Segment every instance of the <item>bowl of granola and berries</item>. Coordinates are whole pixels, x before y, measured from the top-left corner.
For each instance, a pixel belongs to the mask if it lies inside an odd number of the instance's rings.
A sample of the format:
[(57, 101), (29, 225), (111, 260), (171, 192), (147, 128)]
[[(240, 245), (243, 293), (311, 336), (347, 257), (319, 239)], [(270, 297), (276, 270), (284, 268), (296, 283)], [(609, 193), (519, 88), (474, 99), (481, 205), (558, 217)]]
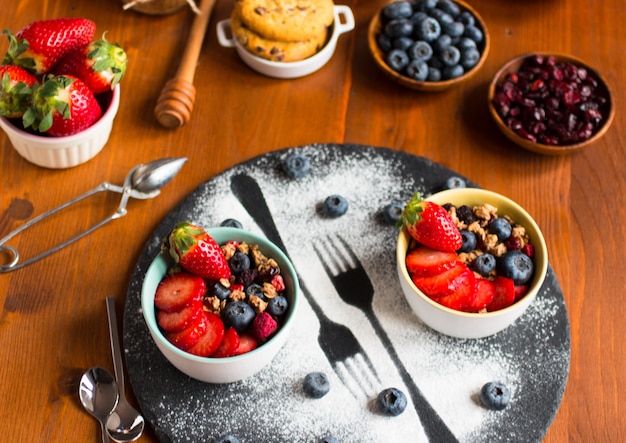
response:
[(153, 340), (166, 359), (182, 372), (191, 377), (208, 383), (230, 383), (253, 375), (269, 364), (285, 343), (293, 325), (299, 301), (299, 285), (297, 275), (290, 261), (280, 249), (264, 237), (233, 227), (214, 227), (206, 229), (189, 222), (180, 222), (175, 225), (164, 240), (161, 252), (150, 265), (143, 282), (141, 298), (143, 316)]
[(402, 227), (397, 242), (397, 270), (403, 292), (412, 309), (423, 323), (440, 333), (459, 338), (481, 338), (496, 334), (510, 325), (525, 312), (536, 297), (544, 281), (548, 265), (547, 249), (541, 230), (526, 210), (513, 201), (497, 193), (477, 188), (456, 188), (436, 193), (424, 200), (418, 193), (405, 205), (401, 218)]

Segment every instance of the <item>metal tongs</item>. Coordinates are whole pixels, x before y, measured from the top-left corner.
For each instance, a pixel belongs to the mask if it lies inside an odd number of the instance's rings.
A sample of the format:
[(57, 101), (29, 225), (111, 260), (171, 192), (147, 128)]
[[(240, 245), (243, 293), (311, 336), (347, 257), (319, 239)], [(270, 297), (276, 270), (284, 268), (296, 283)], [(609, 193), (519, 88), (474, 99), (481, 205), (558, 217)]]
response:
[[(0, 240), (0, 255), (5, 254), (9, 255), (9, 264), (0, 265), (0, 273), (5, 273), (19, 269), (48, 256), (89, 234), (110, 221), (124, 216), (127, 212), (126, 206), (129, 198), (142, 199), (154, 198), (160, 193), (160, 189), (176, 175), (187, 160), (187, 158), (181, 157), (179, 158), (164, 158), (134, 167), (126, 176), (123, 186), (119, 186), (106, 182), (91, 190), (59, 206), (32, 219)], [(42, 220), (76, 203), (101, 191), (111, 191), (122, 194), (121, 200), (117, 209), (113, 214), (79, 234), (31, 259), (21, 262), (17, 249), (11, 246), (5, 245), (7, 241)]]

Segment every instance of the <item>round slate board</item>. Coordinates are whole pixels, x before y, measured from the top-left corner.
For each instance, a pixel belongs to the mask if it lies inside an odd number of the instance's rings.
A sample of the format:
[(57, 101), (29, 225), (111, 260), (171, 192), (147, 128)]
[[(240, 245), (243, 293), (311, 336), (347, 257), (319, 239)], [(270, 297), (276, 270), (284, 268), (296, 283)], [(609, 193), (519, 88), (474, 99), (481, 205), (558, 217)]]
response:
[[(568, 376), (570, 355), (570, 330), (562, 292), (551, 267), (540, 293), (527, 312), (510, 327), (492, 337), (476, 340), (453, 339), (432, 331), (414, 316), (403, 296), (395, 272), (395, 227), (384, 223), (381, 210), (390, 201), (406, 202), (416, 190), (428, 195), (441, 189), (447, 178), (456, 173), (427, 159), (388, 149), (356, 145), (314, 144), (265, 154), (230, 169), (201, 185), (164, 219), (147, 242), (133, 274), (124, 311), (124, 341), (126, 362), (131, 384), (146, 419), (162, 442), (211, 442), (227, 432), (236, 435), (242, 443), (263, 442), (315, 442), (330, 434), (343, 443), (442, 441), (427, 421), (418, 419), (419, 406), (427, 404), (456, 440), (469, 442), (540, 441), (553, 420), (560, 404)], [(257, 181), (283, 242), (311, 298), (303, 298), (296, 329), (273, 362), (259, 374), (242, 381), (225, 385), (206, 384), (185, 376), (168, 363), (152, 341), (142, 316), (140, 298), (143, 275), (160, 249), (161, 240), (178, 221), (188, 220), (206, 227), (218, 225), (226, 218), (239, 219), (247, 230), (264, 233), (230, 186), (234, 177), (244, 174)], [(356, 253), (374, 287), (374, 320), (341, 300), (313, 247), (334, 238), (339, 233)], [(318, 341), (321, 316), (352, 330), (377, 374), (369, 377), (359, 366), (364, 360), (358, 357), (332, 365)], [(481, 406), (478, 396), (482, 384), (496, 379), (506, 383), (512, 390), (512, 403), (503, 411), (490, 411)], [(404, 413), (396, 417), (381, 416), (372, 406), (378, 391), (393, 386), (408, 394), (409, 404)], [(300, 386), (307, 372), (324, 371), (330, 378), (331, 392), (321, 399), (308, 399)], [(280, 168), (281, 160), (294, 150), (310, 158), (312, 172), (297, 181), (287, 178)], [(320, 204), (330, 194), (341, 194), (349, 200), (349, 211), (343, 216), (332, 220), (321, 215)], [(414, 403), (410, 385), (416, 385), (426, 401)], [(239, 190), (238, 194), (254, 196), (253, 191)], [(477, 185), (463, 177), (471, 187)]]

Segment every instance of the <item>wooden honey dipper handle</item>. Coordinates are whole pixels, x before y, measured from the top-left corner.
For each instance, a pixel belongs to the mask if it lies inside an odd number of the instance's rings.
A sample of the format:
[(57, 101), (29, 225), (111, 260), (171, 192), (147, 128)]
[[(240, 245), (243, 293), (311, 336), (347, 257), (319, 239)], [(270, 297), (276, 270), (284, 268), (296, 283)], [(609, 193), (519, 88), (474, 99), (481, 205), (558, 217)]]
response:
[(154, 112), (157, 119), (165, 128), (173, 129), (182, 126), (189, 121), (195, 100), (196, 91), (193, 82), (197, 63), (215, 0), (202, 0), (199, 13), (194, 18), (183, 54), (176, 75), (165, 84), (158, 99)]

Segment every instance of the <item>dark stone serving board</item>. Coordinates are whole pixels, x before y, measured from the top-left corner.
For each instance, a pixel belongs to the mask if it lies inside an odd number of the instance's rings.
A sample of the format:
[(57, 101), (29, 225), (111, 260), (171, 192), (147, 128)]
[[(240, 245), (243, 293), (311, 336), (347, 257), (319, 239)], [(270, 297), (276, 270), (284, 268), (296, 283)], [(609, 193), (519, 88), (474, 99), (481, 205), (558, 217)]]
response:
[[(396, 228), (384, 223), (380, 209), (392, 201), (406, 202), (416, 190), (428, 195), (441, 189), (447, 178), (458, 174), (428, 159), (389, 149), (357, 145), (315, 144), (268, 153), (240, 164), (205, 182), (178, 205), (160, 224), (148, 240), (133, 273), (125, 304), (123, 337), (130, 382), (145, 417), (161, 442), (213, 442), (218, 436), (232, 432), (242, 443), (313, 442), (332, 434), (341, 443), (442, 441), (424, 430), (409, 397), (409, 408), (398, 417), (383, 417), (371, 408), (372, 398), (385, 387), (395, 387), (407, 393), (405, 372), (459, 442), (540, 441), (555, 417), (563, 395), (569, 371), (570, 351), (570, 329), (562, 292), (551, 267), (539, 295), (527, 312), (510, 327), (492, 337), (476, 340), (463, 340), (447, 337), (430, 330), (415, 317), (401, 292), (395, 269)], [(323, 353), (317, 340), (320, 323), (308, 300), (303, 298), (296, 327), (284, 348), (264, 371), (243, 381), (225, 385), (206, 384), (187, 377), (167, 362), (151, 339), (141, 312), (140, 296), (144, 273), (159, 251), (161, 240), (177, 221), (189, 220), (205, 227), (215, 226), (228, 217), (240, 220), (246, 229), (261, 234), (260, 229), (230, 189), (231, 177), (244, 173), (257, 180), (295, 267), (320, 308), (329, 318), (350, 328), (367, 353), (380, 378), (380, 382), (343, 383)], [(373, 305), (376, 317), (397, 354), (395, 361), (364, 314), (340, 300), (313, 249), (313, 243), (340, 232), (359, 257), (375, 289)], [(495, 380), (504, 381), (513, 392), (511, 405), (503, 411), (489, 411), (481, 406), (477, 396), (483, 383)], [(322, 370), (330, 376), (331, 392), (321, 399), (313, 400), (304, 396), (301, 386), (305, 374)], [(296, 150), (311, 159), (311, 172), (300, 180), (291, 180), (280, 170), (281, 159)], [(350, 202), (348, 213), (335, 220), (320, 215), (319, 204), (330, 194), (342, 194)], [(464, 177), (470, 187), (477, 185)]]

